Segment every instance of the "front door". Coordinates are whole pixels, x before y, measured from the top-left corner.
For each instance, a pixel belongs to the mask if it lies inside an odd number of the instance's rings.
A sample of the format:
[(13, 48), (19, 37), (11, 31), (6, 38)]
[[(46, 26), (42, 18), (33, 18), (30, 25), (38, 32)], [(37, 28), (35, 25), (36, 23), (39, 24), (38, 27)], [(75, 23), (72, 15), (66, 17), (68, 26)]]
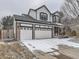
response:
[(58, 36), (60, 33), (60, 28), (58, 27), (54, 27), (54, 36)]

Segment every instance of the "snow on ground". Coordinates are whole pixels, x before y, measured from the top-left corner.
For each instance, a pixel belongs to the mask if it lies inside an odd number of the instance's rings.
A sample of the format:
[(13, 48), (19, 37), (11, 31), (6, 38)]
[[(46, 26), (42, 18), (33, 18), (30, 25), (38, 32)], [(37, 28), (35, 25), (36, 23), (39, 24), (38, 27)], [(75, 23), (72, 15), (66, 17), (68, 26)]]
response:
[(21, 40), (23, 44), (24, 43), (29, 49), (29, 51), (30, 49), (32, 53), (34, 50), (40, 50), (44, 52), (52, 52), (55, 51), (50, 48), (58, 49), (58, 45), (62, 45), (60, 44), (64, 45), (73, 46), (71, 47), (79, 48), (79, 43), (75, 43), (68, 40), (73, 39), (71, 38), (61, 39), (55, 38), (51, 38), (53, 39), (45, 39), (41, 40), (43, 39), (39, 40)]

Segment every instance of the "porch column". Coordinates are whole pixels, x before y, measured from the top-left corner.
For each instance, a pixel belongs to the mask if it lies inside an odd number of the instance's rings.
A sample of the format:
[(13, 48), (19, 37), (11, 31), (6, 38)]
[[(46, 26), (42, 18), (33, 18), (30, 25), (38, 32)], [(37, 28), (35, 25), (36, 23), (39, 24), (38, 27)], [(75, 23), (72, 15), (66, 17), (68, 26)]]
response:
[(59, 36), (59, 26), (58, 28), (58, 32), (57, 36)]
[(32, 27), (32, 39), (35, 39), (35, 24), (33, 24)]
[(16, 40), (20, 40), (20, 23), (16, 22)]
[(51, 31), (51, 36), (53, 39), (54, 35), (54, 26), (52, 26)]

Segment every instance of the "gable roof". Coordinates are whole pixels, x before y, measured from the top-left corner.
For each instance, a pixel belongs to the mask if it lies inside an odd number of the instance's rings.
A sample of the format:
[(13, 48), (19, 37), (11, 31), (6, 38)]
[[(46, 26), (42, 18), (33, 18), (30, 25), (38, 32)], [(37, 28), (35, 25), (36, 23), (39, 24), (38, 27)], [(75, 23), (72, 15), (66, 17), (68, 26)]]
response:
[[(59, 14), (60, 16), (59, 12), (60, 13), (59, 11), (55, 11), (52, 15), (52, 16), (56, 16), (60, 17)], [(57, 14), (59, 15), (56, 15)]]
[(47, 7), (48, 6), (43, 5), (38, 8), (36, 9), (29, 9), (28, 15), (31, 10), (36, 11), (43, 7), (45, 7), (50, 14), (52, 14)]
[(29, 9), (28, 16), (31, 10), (36, 11), (33, 9)]
[(35, 11), (39, 10), (40, 8), (45, 7), (50, 14), (51, 14), (51, 13), (47, 7), (48, 6), (43, 5), (42, 6), (36, 9)]

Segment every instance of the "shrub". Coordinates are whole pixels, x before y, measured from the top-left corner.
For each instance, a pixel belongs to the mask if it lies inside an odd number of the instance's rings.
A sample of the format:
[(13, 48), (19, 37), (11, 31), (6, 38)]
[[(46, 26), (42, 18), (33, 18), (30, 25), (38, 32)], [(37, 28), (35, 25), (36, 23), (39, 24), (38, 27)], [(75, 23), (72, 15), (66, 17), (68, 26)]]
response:
[(76, 36), (76, 31), (74, 30), (71, 32), (72, 36)]

